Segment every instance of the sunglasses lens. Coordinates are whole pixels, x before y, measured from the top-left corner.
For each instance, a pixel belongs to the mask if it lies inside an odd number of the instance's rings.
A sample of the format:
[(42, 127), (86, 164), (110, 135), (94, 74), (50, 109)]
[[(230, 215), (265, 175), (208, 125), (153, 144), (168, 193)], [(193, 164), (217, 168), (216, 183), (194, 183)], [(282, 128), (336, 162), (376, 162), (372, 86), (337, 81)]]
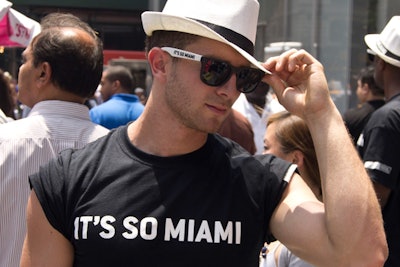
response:
[[(232, 73), (232, 68), (227, 62), (215, 60), (210, 58), (202, 57), (201, 60), (201, 80), (206, 84), (210, 86), (219, 86), (225, 83), (230, 77)], [(265, 73), (255, 68), (235, 68), (236, 72), (236, 76), (237, 82), (236, 81), (237, 90), (244, 93), (248, 93), (254, 90), (260, 82)]]
[(247, 93), (254, 91), (257, 86), (261, 81), (265, 73), (260, 70), (252, 68), (243, 68), (238, 71), (236, 75), (237, 77), (237, 88), (240, 92)]
[(204, 57), (202, 57), (201, 60), (201, 80), (206, 84), (210, 86), (217, 86), (221, 85), (226, 82), (226, 80), (230, 77), (231, 73), (231, 69), (230, 65), (225, 62), (215, 60)]

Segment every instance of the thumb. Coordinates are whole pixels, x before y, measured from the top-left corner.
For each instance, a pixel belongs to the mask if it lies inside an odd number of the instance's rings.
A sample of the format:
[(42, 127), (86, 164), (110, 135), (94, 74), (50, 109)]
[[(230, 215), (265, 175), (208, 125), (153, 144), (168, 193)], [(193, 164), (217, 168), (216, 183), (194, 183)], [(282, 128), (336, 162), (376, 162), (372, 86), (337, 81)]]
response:
[(271, 75), (265, 75), (264, 79), (263, 77), (263, 82), (268, 83), (274, 91), (278, 97), (279, 99), (286, 87), (284, 83), (278, 76), (274, 74), (269, 74)]

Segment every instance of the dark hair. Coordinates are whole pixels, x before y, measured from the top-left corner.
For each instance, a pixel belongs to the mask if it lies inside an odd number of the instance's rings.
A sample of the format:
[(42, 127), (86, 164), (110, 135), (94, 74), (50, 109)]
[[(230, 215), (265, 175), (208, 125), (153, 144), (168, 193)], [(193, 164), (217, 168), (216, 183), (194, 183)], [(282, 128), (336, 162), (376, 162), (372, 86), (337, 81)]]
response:
[(154, 47), (163, 47), (167, 46), (177, 48), (184, 49), (188, 45), (193, 43), (201, 37), (196, 35), (181, 32), (173, 31), (154, 31), (151, 36), (147, 36), (145, 43), (146, 48), (146, 52), (148, 52)]
[(95, 31), (85, 22), (76, 16), (70, 13), (64, 13), (55, 12), (47, 14), (45, 17), (42, 18), (40, 22), (41, 28), (42, 30), (54, 27), (69, 27), (82, 29), (91, 35), (92, 35), (95, 39), (97, 35)]
[(115, 65), (113, 66), (109, 66), (106, 70), (106, 75), (105, 79), (110, 80), (108, 81), (113, 82), (117, 80), (120, 82), (122, 89), (133, 95), (134, 93), (135, 88), (134, 87), (135, 81), (133, 76), (129, 69), (123, 66), (119, 65)]
[[(43, 62), (47, 62), (51, 67), (51, 81), (61, 89), (82, 97), (91, 97), (94, 93), (100, 81), (103, 69), (103, 61), (102, 44), (99, 38), (94, 37), (83, 30), (79, 28), (69, 27), (52, 27), (43, 30), (40, 34), (36, 36), (30, 45), (32, 52), (34, 66), (36, 67)], [(84, 33), (84, 35), (74, 35), (66, 34), (66, 30), (72, 30), (78, 33)]]
[(3, 71), (4, 70), (0, 70), (0, 109), (3, 111), (6, 116), (14, 118), (14, 102), (11, 95), (10, 90), (10, 82), (8, 78)]
[(374, 77), (374, 68), (373, 66), (369, 66), (360, 70), (360, 72), (358, 76), (358, 80), (360, 80), (361, 84), (368, 84), (369, 87), (371, 92), (374, 96), (384, 96), (384, 90), (376, 84)]

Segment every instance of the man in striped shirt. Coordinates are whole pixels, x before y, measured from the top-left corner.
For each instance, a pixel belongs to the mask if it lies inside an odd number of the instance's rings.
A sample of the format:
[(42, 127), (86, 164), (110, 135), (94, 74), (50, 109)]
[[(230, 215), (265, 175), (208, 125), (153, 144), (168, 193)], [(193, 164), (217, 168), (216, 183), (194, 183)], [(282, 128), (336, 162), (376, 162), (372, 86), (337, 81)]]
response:
[(69, 15), (53, 14), (44, 20), (42, 31), (23, 52), (23, 63), (19, 71), (19, 100), (32, 109), (27, 118), (8, 123), (0, 126), (0, 266), (14, 267), (19, 265), (21, 251), (26, 230), (25, 215), (26, 205), (30, 190), (28, 179), (28, 175), (37, 172), (40, 166), (54, 157), (62, 150), (69, 148), (79, 148), (108, 133), (107, 129), (91, 122), (89, 117), (88, 108), (83, 104), (85, 100), (93, 95), (101, 78), (103, 65), (102, 46), (101, 42), (92, 29), (76, 17)]

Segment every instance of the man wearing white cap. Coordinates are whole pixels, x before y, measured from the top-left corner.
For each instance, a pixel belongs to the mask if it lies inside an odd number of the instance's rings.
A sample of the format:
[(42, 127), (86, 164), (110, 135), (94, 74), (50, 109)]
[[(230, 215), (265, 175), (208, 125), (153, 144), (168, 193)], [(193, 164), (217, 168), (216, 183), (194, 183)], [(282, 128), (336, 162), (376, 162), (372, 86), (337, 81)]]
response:
[(384, 266), (400, 266), (400, 159), (399, 155), (400, 147), (400, 16), (393, 16), (380, 34), (369, 34), (365, 36), (365, 42), (375, 55), (374, 63), (375, 67), (374, 77), (377, 84), (384, 89), (386, 104), (382, 107), (374, 112), (371, 117), (357, 143), (359, 152), (362, 157), (365, 166), (372, 180), (379, 200), (381, 205), (389, 251), (389, 257)]
[[(23, 252), (22, 265), (75, 266), (258, 266), (258, 254), (264, 242), (277, 238), (297, 255), (317, 266), (379, 266), (385, 261), (387, 250), (379, 204), (368, 176), (348, 135), (340, 114), (330, 97), (322, 65), (305, 51), (291, 50), (264, 63), (259, 63), (253, 56), (259, 6), (257, 0), (168, 0), (163, 12), (146, 12), (141, 15), (147, 38), (147, 57), (153, 76), (153, 83), (145, 110), (136, 121), (113, 132), (83, 149), (66, 151), (30, 178), (33, 190), (28, 205), (28, 232)], [(237, 144), (214, 133), (229, 114), (232, 105), (241, 92), (252, 92), (261, 80), (270, 84), (287, 110), (305, 119), (313, 136), (321, 169), (324, 203), (319, 202), (295, 170), (297, 166), (269, 155), (252, 156)]]

